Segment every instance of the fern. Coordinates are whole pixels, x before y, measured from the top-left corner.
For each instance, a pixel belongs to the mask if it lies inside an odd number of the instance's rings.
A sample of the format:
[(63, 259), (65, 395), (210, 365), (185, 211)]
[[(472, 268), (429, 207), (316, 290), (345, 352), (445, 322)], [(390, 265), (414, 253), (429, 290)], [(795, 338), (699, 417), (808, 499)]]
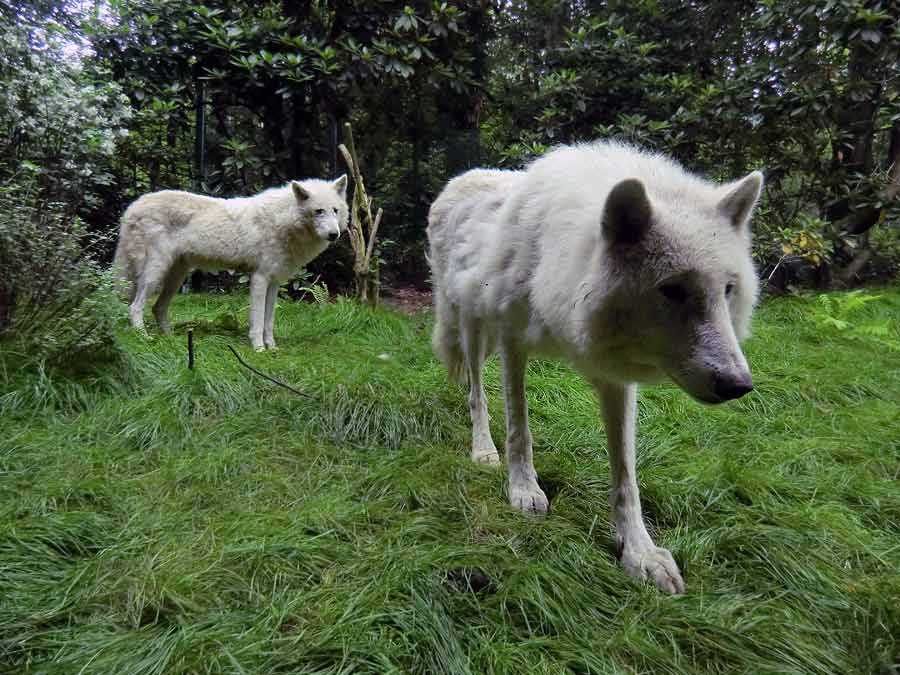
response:
[(820, 295), (816, 298), (816, 304), (810, 311), (809, 316), (820, 329), (839, 332), (845, 337), (857, 340), (873, 342), (892, 351), (900, 351), (900, 339), (889, 321), (870, 320), (860, 323), (858, 319), (868, 304), (883, 297), (859, 289), (844, 294)]

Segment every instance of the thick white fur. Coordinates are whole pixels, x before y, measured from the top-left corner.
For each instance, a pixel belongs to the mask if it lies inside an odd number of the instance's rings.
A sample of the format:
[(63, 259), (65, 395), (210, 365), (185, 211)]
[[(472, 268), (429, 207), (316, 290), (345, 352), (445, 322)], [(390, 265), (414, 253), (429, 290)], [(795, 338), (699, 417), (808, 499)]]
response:
[(746, 335), (759, 286), (750, 255), (749, 219), (762, 187), (762, 175), (755, 172), (736, 182), (718, 186), (688, 173), (671, 160), (612, 142), (559, 148), (533, 163), (525, 172), (472, 171), (451, 181), (430, 210), (428, 231), (437, 316), (433, 344), (452, 375), (468, 375), (474, 459), (492, 463), (500, 461), (490, 433), (480, 371), (487, 354), (500, 352), (506, 405), (510, 503), (524, 511), (546, 512), (549, 507), (534, 468), (523, 377), (529, 353), (563, 357), (582, 373), (600, 395), (609, 444), (613, 483), (611, 499), (623, 566), (633, 576), (652, 579), (660, 588), (679, 594), (684, 585), (671, 553), (654, 545), (642, 520), (634, 457), (636, 383), (670, 378), (694, 397), (712, 403), (738, 397), (751, 388), (748, 366), (737, 342)]
[[(437, 317), (451, 316), (454, 312), (447, 286), (443, 283), (450, 260), (446, 252), (457, 248), (456, 256), (465, 256), (472, 245), (477, 246), (480, 242), (480, 238), (458, 239), (456, 229), (446, 226), (453, 211), (457, 214), (456, 220), (466, 220), (473, 209), (498, 208), (517, 180), (524, 176), (524, 172), (486, 169), (474, 169), (452, 179), (430, 207), (428, 232), (431, 254), (429, 258), (434, 284), (434, 300)], [(458, 321), (437, 321), (432, 341), (433, 347), (447, 367), (452, 379), (462, 381), (465, 377), (464, 362)]]
[(143, 331), (143, 307), (149, 295), (159, 292), (153, 311), (162, 333), (172, 332), (167, 317), (168, 304), (192, 268), (216, 269), (238, 269), (250, 272), (250, 342), (255, 349), (274, 348), (274, 313), (279, 285), (323, 251), (346, 227), (348, 211), (346, 200), (346, 175), (334, 181), (310, 179), (267, 190), (253, 197), (226, 199), (208, 197), (180, 191), (161, 191), (142, 196), (129, 206), (122, 218), (114, 265), (133, 283), (130, 316), (134, 327)]

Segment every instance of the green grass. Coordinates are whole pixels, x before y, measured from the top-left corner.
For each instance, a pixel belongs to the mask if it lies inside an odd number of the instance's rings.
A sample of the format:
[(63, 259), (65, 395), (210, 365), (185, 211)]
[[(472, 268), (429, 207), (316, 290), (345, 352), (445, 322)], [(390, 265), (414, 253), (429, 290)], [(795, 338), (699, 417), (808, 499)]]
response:
[[(715, 409), (696, 404), (672, 386), (648, 388), (641, 395), (638, 449), (643, 502), (650, 529), (681, 565), (689, 592), (674, 598), (627, 578), (615, 563), (607, 500), (609, 473), (598, 407), (589, 389), (563, 365), (538, 360), (529, 366), (529, 390), (537, 467), (552, 504), (549, 518), (527, 518), (505, 505), (503, 473), (468, 461), (469, 427), (465, 391), (449, 383), (429, 348), (430, 318), (363, 309), (347, 301), (323, 306), (284, 303), (278, 316), (279, 353), (253, 355), (245, 342), (245, 297), (179, 296), (173, 306), (176, 321), (208, 319), (233, 308), (241, 320), (241, 330), (198, 331), (196, 370), (187, 371), (184, 334), (148, 342), (122, 329), (129, 357), (75, 374), (18, 372), (9, 353), (0, 364), (0, 672), (29, 673), (824, 673), (897, 673), (900, 646), (900, 353), (867, 338), (820, 331), (810, 319), (811, 299), (767, 300), (759, 311), (747, 352), (758, 388), (751, 396)], [(252, 364), (317, 397), (306, 401), (245, 371), (225, 349), (235, 344)], [(498, 365), (490, 362), (486, 379), (496, 441), (504, 439)], [(900, 323), (900, 288), (863, 308), (866, 317)]]

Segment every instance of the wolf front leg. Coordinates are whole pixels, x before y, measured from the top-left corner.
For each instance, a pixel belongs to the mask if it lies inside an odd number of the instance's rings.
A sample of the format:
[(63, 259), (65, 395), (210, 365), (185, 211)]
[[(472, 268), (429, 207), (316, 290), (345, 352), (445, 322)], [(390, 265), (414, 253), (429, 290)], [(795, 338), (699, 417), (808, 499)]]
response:
[(520, 345), (510, 340), (504, 340), (500, 349), (503, 368), (503, 382), (505, 398), (507, 427), (506, 452), (509, 469), (509, 479), (508, 492), (511, 505), (523, 511), (544, 514), (550, 509), (548, 499), (537, 483), (537, 475), (533, 465), (532, 439), (528, 424), (527, 400), (525, 394), (525, 376), (527, 357)]
[(266, 295), (264, 333), (264, 344), (267, 349), (277, 349), (274, 337), (274, 317), (279, 286), (278, 282), (273, 280), (269, 284)]
[(258, 272), (254, 272), (251, 276), (250, 283), (250, 321), (249, 336), (252, 347), (257, 351), (265, 350), (264, 339), (264, 330), (266, 311), (266, 299), (269, 282), (267, 278)]
[(643, 520), (635, 468), (635, 427), (637, 388), (635, 384), (624, 385), (597, 383), (596, 387), (601, 398), (611, 466), (612, 484), (610, 499), (616, 530), (621, 564), (630, 576), (641, 579), (650, 579), (661, 589), (670, 593), (679, 594), (684, 592), (684, 584), (678, 568), (670, 552), (655, 545), (647, 531)]

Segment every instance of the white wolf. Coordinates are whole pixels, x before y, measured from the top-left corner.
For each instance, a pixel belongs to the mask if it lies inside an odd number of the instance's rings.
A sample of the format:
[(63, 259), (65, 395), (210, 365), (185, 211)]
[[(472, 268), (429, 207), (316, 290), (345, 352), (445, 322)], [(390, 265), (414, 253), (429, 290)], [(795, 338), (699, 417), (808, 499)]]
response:
[(162, 191), (144, 195), (131, 204), (122, 217), (118, 244), (114, 263), (132, 283), (131, 322), (136, 329), (143, 330), (143, 308), (148, 296), (158, 291), (159, 296), (152, 310), (162, 333), (172, 332), (167, 316), (168, 305), (192, 268), (245, 270), (250, 272), (250, 342), (255, 349), (274, 348), (274, 315), (278, 286), (319, 254), (346, 229), (348, 210), (346, 199), (347, 176), (343, 175), (335, 181), (310, 179), (271, 189), (249, 198), (220, 199), (179, 191)]
[(643, 522), (635, 470), (636, 383), (670, 378), (696, 399), (713, 404), (736, 398), (752, 390), (751, 373), (737, 341), (748, 334), (750, 316), (758, 294), (758, 283), (750, 255), (749, 220), (762, 188), (763, 177), (758, 171), (732, 183), (716, 185), (691, 175), (669, 159), (619, 144), (601, 142), (556, 149), (521, 172), (473, 171), (452, 180), (430, 209), (428, 230), (437, 319), (433, 345), (452, 375), (468, 376), (473, 458), (492, 463), (500, 461), (490, 433), (482, 377), (483, 360), (496, 349), (501, 356), (507, 421), (506, 453), (509, 472), (508, 495), (512, 505), (525, 511), (546, 513), (549, 502), (538, 484), (533, 462), (524, 381), (529, 352), (565, 358), (585, 377), (601, 397), (612, 471), (611, 503), (622, 565), (634, 577), (652, 579), (658, 587), (672, 593), (683, 593), (683, 580), (670, 552), (654, 544)]

